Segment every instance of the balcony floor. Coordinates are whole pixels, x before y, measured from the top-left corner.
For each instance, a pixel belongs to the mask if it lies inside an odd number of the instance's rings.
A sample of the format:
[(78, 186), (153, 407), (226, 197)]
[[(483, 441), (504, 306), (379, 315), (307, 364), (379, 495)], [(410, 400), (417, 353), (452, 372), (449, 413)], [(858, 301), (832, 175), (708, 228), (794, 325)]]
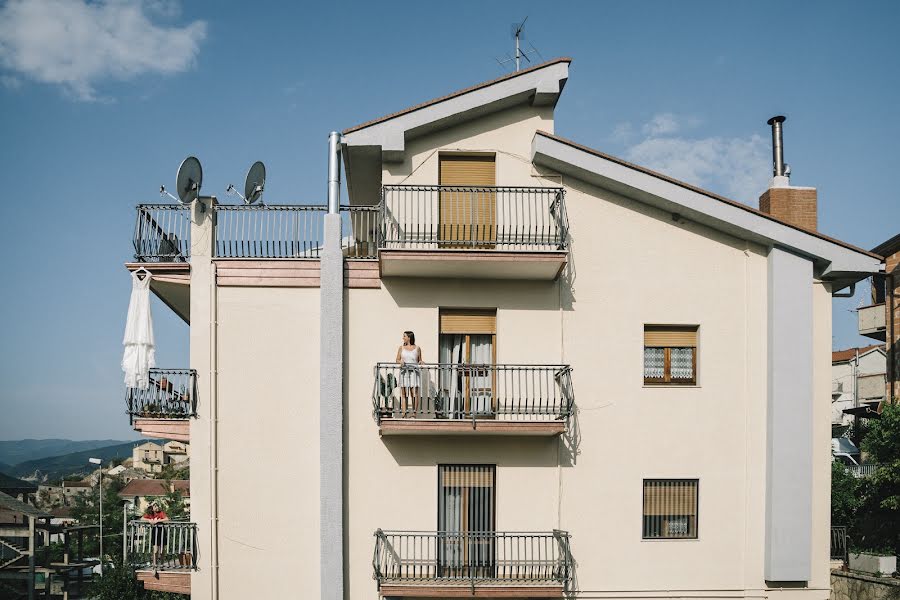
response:
[(536, 585), (532, 586), (514, 585), (486, 585), (476, 584), (473, 589), (470, 585), (459, 584), (453, 585), (420, 583), (422, 584), (383, 584), (380, 589), (381, 597), (457, 598), (564, 598), (564, 589), (562, 585)]
[(382, 249), (379, 253), (380, 273), (382, 277), (414, 277), (543, 280), (556, 280), (566, 264), (568, 253), (564, 251), (527, 252), (494, 250)]
[(379, 432), (382, 436), (391, 435), (472, 435), (495, 436), (540, 436), (549, 437), (563, 434), (567, 425), (564, 420), (519, 421), (486, 419), (467, 420), (457, 419), (408, 419), (382, 418), (379, 427)]
[(137, 579), (143, 582), (145, 590), (150, 590), (183, 594), (190, 595), (191, 591), (191, 571), (161, 571), (157, 572), (148, 570), (137, 570), (136, 575)]

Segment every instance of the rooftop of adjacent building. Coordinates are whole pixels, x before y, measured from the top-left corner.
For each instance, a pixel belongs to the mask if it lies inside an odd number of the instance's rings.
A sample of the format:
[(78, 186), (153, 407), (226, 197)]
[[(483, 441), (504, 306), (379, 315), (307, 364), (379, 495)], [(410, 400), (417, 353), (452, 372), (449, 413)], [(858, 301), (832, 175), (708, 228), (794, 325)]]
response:
[(862, 356), (874, 350), (880, 349), (884, 350), (885, 344), (875, 344), (867, 346), (850, 348), (842, 350), (837, 350), (832, 352), (832, 364), (838, 363), (847, 362), (855, 358), (858, 351), (858, 356)]
[(165, 496), (173, 489), (179, 491), (186, 497), (190, 497), (190, 480), (176, 480), (142, 479), (136, 479), (131, 481), (119, 492), (119, 496), (123, 498), (146, 497)]

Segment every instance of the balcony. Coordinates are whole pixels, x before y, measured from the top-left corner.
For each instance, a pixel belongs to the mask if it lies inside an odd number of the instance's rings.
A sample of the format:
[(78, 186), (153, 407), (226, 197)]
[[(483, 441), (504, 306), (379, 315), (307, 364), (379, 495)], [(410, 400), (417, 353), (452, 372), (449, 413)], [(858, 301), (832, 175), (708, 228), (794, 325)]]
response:
[(375, 534), (376, 541), (373, 559), (374, 574), (381, 597), (473, 597), (562, 598), (570, 588), (573, 574), (573, 563), (570, 553), (568, 532), (559, 531), (531, 533), (523, 532), (413, 532), (383, 531), (379, 529)]
[(145, 436), (152, 438), (162, 438), (186, 442), (190, 441), (189, 428), (189, 418), (196, 416), (197, 390), (196, 371), (192, 369), (150, 369), (148, 388), (126, 388), (126, 404), (133, 428)]
[(392, 185), (383, 187), (381, 209), (380, 269), (382, 277), (438, 277), (555, 280), (566, 264), (568, 253), (568, 225), (563, 188), (522, 187), (473, 187)]
[(553, 436), (564, 432), (574, 407), (574, 395), (570, 365), (458, 364), (423, 364), (411, 368), (395, 363), (378, 363), (374, 368), (373, 413), (381, 435), (486, 435)]
[(195, 523), (171, 521), (152, 524), (145, 521), (130, 521), (127, 527), (126, 552), (128, 560), (135, 566), (137, 578), (144, 582), (144, 589), (185, 594), (190, 594), (190, 582), (191, 572), (197, 570), (197, 528)]
[(882, 303), (860, 308), (857, 310), (858, 319), (858, 330), (859, 334), (882, 342), (886, 341), (886, 317), (885, 304)]
[(190, 247), (191, 215), (189, 205), (146, 204), (137, 206), (137, 212), (133, 240), (135, 261), (125, 264), (130, 272), (142, 267), (152, 272), (151, 290), (185, 322), (189, 322), (190, 308)]

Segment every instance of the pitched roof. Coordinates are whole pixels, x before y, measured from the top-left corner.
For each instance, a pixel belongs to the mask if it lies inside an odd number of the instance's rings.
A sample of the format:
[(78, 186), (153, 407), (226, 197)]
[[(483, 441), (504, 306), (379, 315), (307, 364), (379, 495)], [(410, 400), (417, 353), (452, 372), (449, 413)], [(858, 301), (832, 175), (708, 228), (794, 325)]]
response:
[[(131, 481), (119, 492), (118, 496), (131, 498), (141, 496), (147, 496), (151, 497), (160, 496), (165, 496), (169, 490), (166, 480), (154, 479), (136, 479)], [(172, 480), (175, 489), (181, 491), (184, 496), (190, 497), (190, 480)]]
[(347, 134), (396, 118), (460, 96), (469, 93), (512, 79), (522, 76), (554, 64), (563, 63), (571, 63), (572, 57), (559, 57), (534, 66), (524, 69), (450, 93), (407, 108), (345, 129), (342, 133)]
[(29, 504), (22, 502), (17, 499), (2, 492), (0, 492), (0, 507), (8, 510), (14, 513), (19, 513), (27, 515), (34, 518), (47, 518), (51, 516), (50, 513), (41, 510)]
[(881, 260), (882, 256), (874, 251), (868, 251), (838, 239), (830, 237), (815, 230), (810, 230), (761, 211), (749, 205), (720, 195), (642, 166), (632, 163), (620, 158), (580, 144), (560, 136), (538, 130), (537, 134), (631, 169), (635, 170), (740, 209), (752, 214), (778, 223), (871, 257)]
[(872, 249), (873, 253), (886, 257), (900, 251), (900, 234), (899, 233)]
[(19, 479), (3, 473), (0, 473), (0, 491), (6, 492), (23, 493), (30, 493), (37, 492), (38, 488), (35, 484)]
[(860, 356), (874, 349), (884, 348), (884, 344), (875, 344), (857, 348), (851, 348), (843, 350), (832, 351), (832, 362), (835, 363), (848, 361), (856, 357), (856, 352), (858, 351)]
[(93, 487), (93, 484), (87, 481), (63, 481), (62, 486), (64, 488), (88, 488)]

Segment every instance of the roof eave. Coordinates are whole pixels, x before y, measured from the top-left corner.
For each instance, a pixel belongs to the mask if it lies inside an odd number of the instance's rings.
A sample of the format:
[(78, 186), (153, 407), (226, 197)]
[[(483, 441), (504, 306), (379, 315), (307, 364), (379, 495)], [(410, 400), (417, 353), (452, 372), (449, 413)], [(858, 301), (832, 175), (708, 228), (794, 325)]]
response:
[(837, 283), (841, 288), (883, 270), (883, 264), (878, 256), (822, 235), (791, 226), (749, 207), (688, 185), (592, 150), (548, 133), (537, 132), (532, 142), (532, 162), (576, 178), (692, 220), (737, 237), (769, 247), (777, 246), (813, 260), (816, 270), (816, 276)]

